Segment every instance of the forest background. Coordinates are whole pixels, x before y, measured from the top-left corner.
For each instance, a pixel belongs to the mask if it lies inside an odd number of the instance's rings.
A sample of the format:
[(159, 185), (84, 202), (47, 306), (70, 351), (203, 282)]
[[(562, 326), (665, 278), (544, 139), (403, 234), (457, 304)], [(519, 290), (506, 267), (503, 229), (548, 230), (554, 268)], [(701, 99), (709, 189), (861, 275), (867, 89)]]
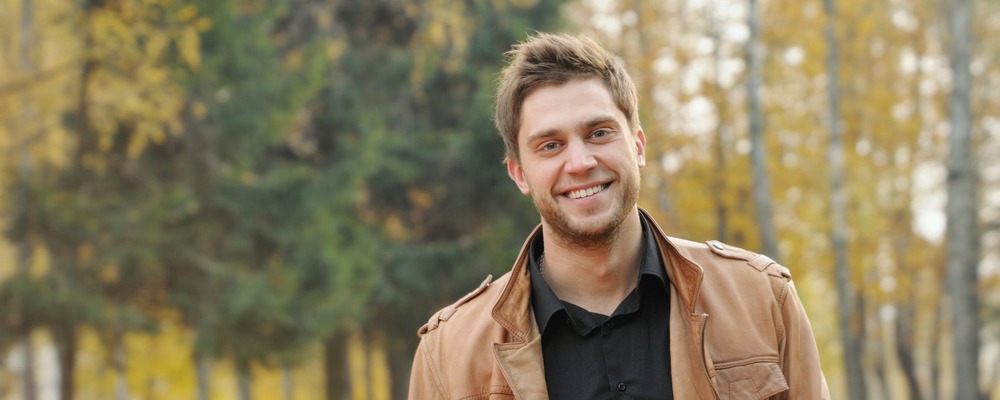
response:
[(488, 274), (502, 274), (538, 217), (531, 204), (508, 180), (501, 165), (502, 145), (490, 121), (492, 94), (505, 51), (532, 31), (586, 32), (622, 56), (641, 89), (642, 121), (649, 145), (640, 204), (655, 215), (670, 235), (696, 240), (716, 239), (769, 254), (790, 268), (811, 319), (834, 399), (1000, 399), (1000, 154), (1000, 40), (1000, 2), (993, 0), (661, 0), (373, 0), (0, 0), (0, 399), (403, 399), (418, 328), (431, 313), (475, 287)]

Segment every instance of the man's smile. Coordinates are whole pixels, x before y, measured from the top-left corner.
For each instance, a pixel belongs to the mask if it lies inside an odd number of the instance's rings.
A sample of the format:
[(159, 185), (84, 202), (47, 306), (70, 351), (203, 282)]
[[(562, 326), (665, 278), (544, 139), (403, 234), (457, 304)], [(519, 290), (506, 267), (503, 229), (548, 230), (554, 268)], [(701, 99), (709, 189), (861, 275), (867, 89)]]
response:
[(577, 190), (570, 191), (564, 194), (571, 199), (578, 199), (588, 197), (596, 194), (602, 191), (608, 187), (611, 183), (606, 183), (604, 184), (599, 184), (588, 188)]

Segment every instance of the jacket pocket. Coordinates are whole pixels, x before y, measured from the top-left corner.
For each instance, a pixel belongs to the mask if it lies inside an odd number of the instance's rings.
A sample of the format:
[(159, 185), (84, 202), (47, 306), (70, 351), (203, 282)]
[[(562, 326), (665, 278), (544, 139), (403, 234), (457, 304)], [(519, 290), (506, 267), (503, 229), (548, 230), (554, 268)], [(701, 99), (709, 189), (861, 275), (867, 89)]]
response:
[(725, 400), (764, 399), (788, 390), (788, 384), (777, 362), (769, 361), (745, 362), (725, 362), (716, 364), (716, 375), (720, 399)]

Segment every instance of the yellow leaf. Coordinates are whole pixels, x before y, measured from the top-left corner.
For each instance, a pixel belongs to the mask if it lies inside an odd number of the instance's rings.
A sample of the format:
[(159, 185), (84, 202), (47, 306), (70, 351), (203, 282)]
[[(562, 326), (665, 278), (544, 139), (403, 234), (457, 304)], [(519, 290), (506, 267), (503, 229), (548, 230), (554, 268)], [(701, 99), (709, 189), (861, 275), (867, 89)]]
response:
[(446, 41), (446, 37), (445, 28), (442, 22), (436, 21), (432, 21), (428, 29), (427, 35), (428, 39), (432, 45), (437, 46), (442, 46)]
[(349, 336), (347, 348), (347, 354), (352, 393), (353, 400), (368, 399), (368, 381), (367, 374), (369, 361), (367, 356), (368, 350), (363, 336), (359, 331)]
[(99, 272), (99, 276), (101, 281), (106, 284), (111, 284), (116, 283), (119, 279), (119, 271), (117, 266), (111, 264), (102, 266)]
[(16, 273), (20, 267), (17, 261), (17, 250), (13, 244), (0, 238), (0, 283), (4, 282)]
[(33, 248), (32, 255), (30, 259), (31, 264), (29, 268), (29, 276), (33, 278), (40, 278), (44, 276), (48, 273), (50, 266), (50, 254), (44, 246), (40, 245), (35, 245)]
[(428, 208), (433, 205), (433, 198), (431, 194), (426, 191), (421, 190), (412, 188), (408, 192), (408, 196), (410, 201), (418, 208), (424, 209)]
[(151, 84), (158, 84), (162, 83), (166, 80), (168, 72), (166, 68), (158, 67), (152, 67), (150, 68), (143, 68), (140, 73), (147, 82)]
[(203, 102), (199, 101), (195, 101), (191, 106), (191, 110), (195, 117), (199, 119), (203, 119), (207, 114), (207, 108)]
[(165, 133), (161, 125), (149, 120), (141, 120), (136, 123), (136, 127), (134, 132), (130, 139), (127, 151), (128, 158), (137, 158), (150, 143), (157, 144), (161, 143), (165, 137)]
[(197, 6), (193, 4), (188, 4), (179, 11), (177, 15), (178, 20), (182, 22), (186, 22), (194, 19), (197, 15)]
[(393, 240), (400, 241), (404, 241), (410, 236), (407, 228), (403, 220), (399, 217), (395, 215), (389, 215), (384, 222), (384, 228), (386, 236)]
[(77, 247), (77, 257), (78, 261), (82, 264), (86, 264), (90, 262), (93, 258), (94, 253), (94, 249), (92, 245), (86, 244), (82, 244)]
[(293, 71), (297, 69), (302, 65), (303, 61), (303, 55), (301, 49), (296, 49), (289, 52), (284, 58), (284, 62), (283, 69), (286, 71)]
[(177, 44), (180, 57), (183, 62), (193, 69), (199, 69), (201, 65), (200, 48), (200, 37), (197, 30), (192, 27), (183, 30)]
[(151, 59), (158, 59), (161, 57), (169, 42), (169, 39), (166, 34), (159, 33), (148, 36), (145, 48), (146, 56)]
[(201, 17), (195, 22), (194, 26), (199, 32), (203, 32), (209, 30), (213, 25), (212, 20), (206, 17)]
[(340, 40), (329, 40), (326, 45), (326, 49), (327, 55), (329, 60), (335, 60), (339, 59), (342, 54), (346, 51), (347, 47), (346, 43)]

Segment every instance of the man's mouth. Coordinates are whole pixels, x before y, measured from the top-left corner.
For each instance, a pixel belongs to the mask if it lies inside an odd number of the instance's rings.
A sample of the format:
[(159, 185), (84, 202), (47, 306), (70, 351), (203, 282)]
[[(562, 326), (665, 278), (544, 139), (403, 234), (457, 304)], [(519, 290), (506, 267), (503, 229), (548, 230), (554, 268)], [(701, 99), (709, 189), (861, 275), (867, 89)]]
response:
[(571, 199), (578, 199), (588, 197), (600, 192), (606, 188), (611, 184), (600, 184), (589, 188), (567, 192), (565, 195)]

